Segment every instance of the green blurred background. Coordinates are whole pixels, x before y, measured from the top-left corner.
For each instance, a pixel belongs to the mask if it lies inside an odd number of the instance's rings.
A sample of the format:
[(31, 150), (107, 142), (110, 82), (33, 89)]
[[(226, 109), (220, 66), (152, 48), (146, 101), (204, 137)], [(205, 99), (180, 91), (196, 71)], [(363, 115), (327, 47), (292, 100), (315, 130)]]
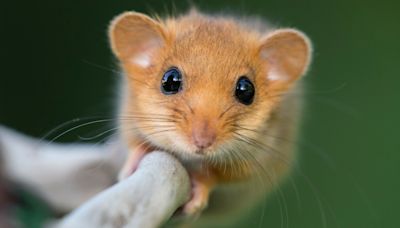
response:
[[(308, 85), (306, 114), (300, 144), (300, 164), (289, 181), (281, 188), (282, 192), (274, 194), (265, 205), (265, 210), (257, 210), (252, 217), (238, 226), (263, 227), (400, 227), (400, 196), (400, 143), (398, 132), (400, 113), (399, 100), (400, 66), (399, 61), (400, 43), (400, 2), (378, 1), (291, 1), (239, 0), (209, 1), (195, 1), (199, 8), (208, 12), (230, 12), (242, 15), (259, 15), (278, 25), (299, 28), (310, 36), (315, 48), (313, 66), (306, 79)], [(109, 50), (106, 34), (107, 25), (114, 16), (124, 11), (133, 10), (149, 13), (156, 12), (162, 14), (171, 11), (175, 7), (179, 13), (189, 7), (187, 1), (130, 0), (126, 1), (6, 1), (2, 3), (1, 24), (0, 123), (35, 136), (40, 137), (61, 123), (77, 117), (108, 116), (112, 114), (116, 77), (110, 70), (116, 66)], [(30, 210), (22, 207), (21, 216), (31, 227), (47, 213), (34, 199), (27, 197), (31, 205)], [(58, 141), (77, 141), (78, 137), (75, 131)]]

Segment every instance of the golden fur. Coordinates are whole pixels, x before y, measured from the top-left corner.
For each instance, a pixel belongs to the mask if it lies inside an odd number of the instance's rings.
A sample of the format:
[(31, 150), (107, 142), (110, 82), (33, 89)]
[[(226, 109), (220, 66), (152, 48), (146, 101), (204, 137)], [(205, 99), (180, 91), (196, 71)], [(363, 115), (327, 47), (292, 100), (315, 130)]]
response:
[[(120, 62), (125, 74), (120, 114), (121, 135), (131, 147), (132, 151), (159, 148), (175, 154), (187, 165), (189, 171), (203, 176), (197, 179), (204, 184), (205, 197), (208, 198), (208, 191), (219, 183), (261, 178), (268, 178), (267, 182), (273, 183), (282, 178), (290, 168), (293, 157), (292, 146), (295, 135), (301, 97), (296, 81), (306, 72), (311, 56), (310, 42), (305, 35), (295, 29), (277, 29), (267, 28), (262, 32), (257, 22), (239, 20), (232, 17), (205, 15), (192, 10), (190, 13), (177, 18), (153, 19), (140, 13), (128, 12), (116, 17), (110, 27), (110, 42), (113, 51)], [(160, 92), (161, 76), (172, 66), (179, 68), (183, 75), (183, 90), (176, 94), (167, 96)], [(237, 79), (245, 74), (254, 83), (256, 93), (253, 104), (247, 106), (238, 102), (233, 95)], [(207, 128), (207, 132), (215, 132), (216, 138), (215, 143), (199, 155), (192, 139), (192, 134), (200, 128)], [(262, 196), (272, 188), (265, 187)]]

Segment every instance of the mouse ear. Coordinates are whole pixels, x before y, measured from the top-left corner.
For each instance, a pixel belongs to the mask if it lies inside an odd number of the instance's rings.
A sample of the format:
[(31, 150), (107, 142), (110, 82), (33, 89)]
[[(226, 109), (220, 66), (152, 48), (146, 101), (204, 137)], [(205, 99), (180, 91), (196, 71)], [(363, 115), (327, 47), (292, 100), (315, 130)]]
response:
[(165, 44), (166, 40), (166, 36), (161, 24), (160, 23), (141, 13), (127, 12), (116, 17), (111, 23), (109, 30), (109, 35), (112, 51), (120, 61), (134, 64), (140, 67), (146, 68), (152, 64), (152, 59)]
[(267, 79), (270, 81), (281, 82), (287, 84), (295, 81), (306, 72), (311, 58), (311, 45), (309, 39), (302, 33), (293, 29), (279, 29), (268, 34), (263, 40), (259, 53), (262, 59), (267, 62)]

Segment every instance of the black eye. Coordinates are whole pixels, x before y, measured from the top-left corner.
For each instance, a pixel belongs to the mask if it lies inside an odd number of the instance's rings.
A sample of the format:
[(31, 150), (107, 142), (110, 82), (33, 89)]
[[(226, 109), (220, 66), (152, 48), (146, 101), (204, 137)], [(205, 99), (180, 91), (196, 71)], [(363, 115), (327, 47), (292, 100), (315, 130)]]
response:
[(182, 76), (181, 73), (177, 68), (173, 67), (164, 73), (164, 74), (161, 81), (161, 90), (164, 94), (169, 95), (178, 93), (181, 89), (182, 80)]
[(255, 93), (255, 89), (254, 86), (250, 80), (245, 76), (241, 76), (238, 80), (236, 86), (235, 95), (237, 100), (242, 103), (246, 105), (250, 105), (253, 101)]

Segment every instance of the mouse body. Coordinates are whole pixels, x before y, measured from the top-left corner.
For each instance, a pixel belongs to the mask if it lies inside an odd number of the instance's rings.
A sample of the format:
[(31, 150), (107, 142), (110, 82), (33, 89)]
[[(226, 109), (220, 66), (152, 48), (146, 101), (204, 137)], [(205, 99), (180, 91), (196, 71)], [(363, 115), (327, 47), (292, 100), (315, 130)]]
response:
[(242, 214), (259, 203), (288, 174), (295, 158), (294, 147), (302, 104), (302, 87), (299, 79), (304, 75), (308, 68), (311, 57), (311, 44), (306, 35), (296, 29), (274, 28), (259, 20), (216, 15), (207, 15), (192, 9), (189, 13), (180, 16), (163, 18), (149, 16), (135, 12), (126, 12), (115, 18), (110, 25), (109, 34), (111, 49), (118, 60), (123, 73), (121, 82), (120, 107), (118, 115), (120, 134), (130, 149), (130, 153), (120, 173), (121, 180), (134, 172), (141, 158), (147, 153), (157, 149), (170, 152), (180, 159), (189, 172), (192, 183), (192, 198), (182, 208), (184, 214), (194, 216), (204, 212), (200, 218), (213, 217), (226, 213), (231, 220), (235, 213)]

